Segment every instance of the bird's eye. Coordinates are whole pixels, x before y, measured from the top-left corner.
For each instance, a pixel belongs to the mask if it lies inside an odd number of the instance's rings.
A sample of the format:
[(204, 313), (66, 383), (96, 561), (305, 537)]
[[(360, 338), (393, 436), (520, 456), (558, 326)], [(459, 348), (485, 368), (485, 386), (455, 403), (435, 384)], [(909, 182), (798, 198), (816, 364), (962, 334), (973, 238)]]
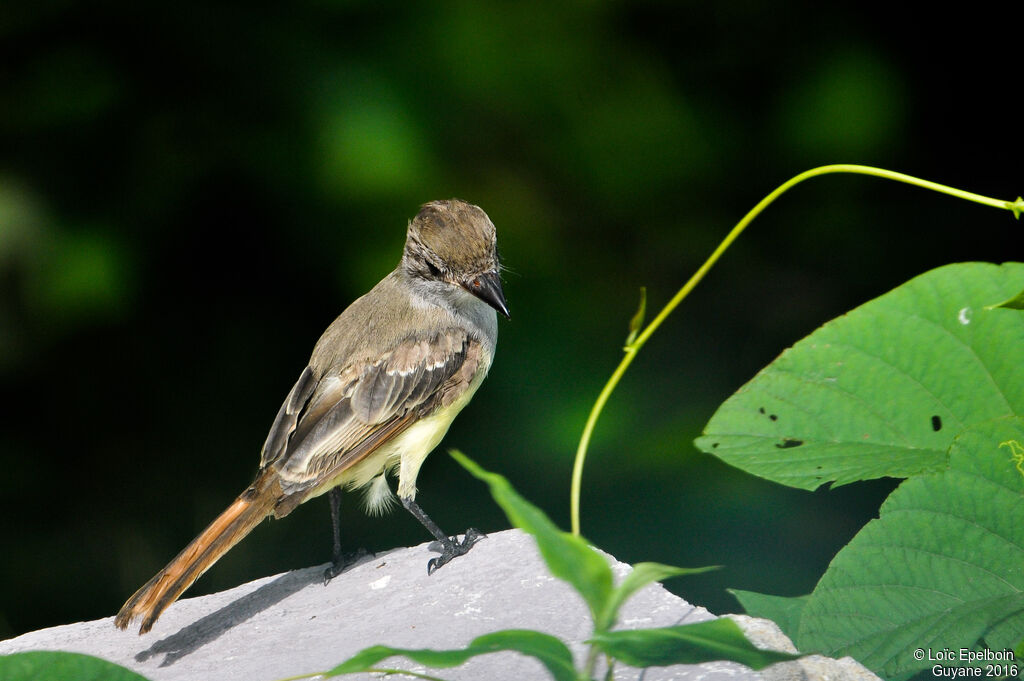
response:
[(442, 273), (439, 268), (429, 261), (425, 262), (432, 276), (436, 277), (440, 277)]

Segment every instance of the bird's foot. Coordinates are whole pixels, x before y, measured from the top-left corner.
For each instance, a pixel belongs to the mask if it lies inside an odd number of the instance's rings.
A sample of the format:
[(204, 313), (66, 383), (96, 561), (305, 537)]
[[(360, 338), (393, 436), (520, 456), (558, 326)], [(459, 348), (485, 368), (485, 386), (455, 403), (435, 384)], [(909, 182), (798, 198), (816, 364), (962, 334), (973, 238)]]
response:
[(465, 531), (463, 539), (461, 542), (455, 537), (446, 538), (446, 542), (441, 542), (441, 555), (430, 560), (427, 565), (428, 576), (454, 558), (466, 554), (480, 540), (488, 536), (475, 528), (470, 528)]
[(345, 553), (334, 557), (331, 564), (324, 570), (323, 577), (323, 582), (325, 586), (335, 577), (342, 573), (348, 567), (358, 562), (364, 558), (375, 555), (364, 548), (360, 548), (354, 552)]

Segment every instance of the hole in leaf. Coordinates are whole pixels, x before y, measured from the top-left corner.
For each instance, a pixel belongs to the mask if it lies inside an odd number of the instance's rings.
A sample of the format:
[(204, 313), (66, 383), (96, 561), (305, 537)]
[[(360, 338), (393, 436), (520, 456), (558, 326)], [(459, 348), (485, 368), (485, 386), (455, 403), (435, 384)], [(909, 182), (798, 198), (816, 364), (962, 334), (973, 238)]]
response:
[(775, 445), (778, 448), (783, 449), (797, 447), (803, 445), (805, 441), (791, 438), (784, 438), (782, 442)]
[(931, 420), (932, 430), (937, 432), (941, 430), (942, 424), (941, 417), (938, 415), (932, 415)]

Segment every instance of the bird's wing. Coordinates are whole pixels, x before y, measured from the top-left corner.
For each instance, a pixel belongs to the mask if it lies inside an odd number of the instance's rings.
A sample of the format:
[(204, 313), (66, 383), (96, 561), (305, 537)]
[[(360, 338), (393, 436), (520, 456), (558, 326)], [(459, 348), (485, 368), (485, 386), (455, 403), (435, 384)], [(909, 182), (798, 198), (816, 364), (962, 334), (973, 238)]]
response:
[(296, 427), (300, 413), (305, 409), (317, 386), (316, 376), (312, 368), (308, 365), (304, 370), (281, 406), (276, 416), (261, 452), (261, 469), (271, 461), (279, 457), (286, 445), (289, 437)]
[(342, 368), (339, 372), (316, 379), (314, 370), (307, 367), (279, 411), (264, 447), (262, 465), (273, 465), (292, 489), (310, 488), (357, 463), (414, 422), (418, 416), (453, 400), (471, 381), (486, 360), (482, 345), (461, 329), (449, 329), (432, 336), (408, 338), (375, 360), (361, 362)]

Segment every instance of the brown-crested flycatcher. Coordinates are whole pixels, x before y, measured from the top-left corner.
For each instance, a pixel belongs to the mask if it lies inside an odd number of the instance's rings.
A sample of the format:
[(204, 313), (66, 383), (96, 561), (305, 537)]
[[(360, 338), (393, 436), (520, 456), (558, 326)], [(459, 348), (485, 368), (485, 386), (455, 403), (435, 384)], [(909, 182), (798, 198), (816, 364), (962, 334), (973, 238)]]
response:
[(439, 443), (457, 414), (468, 403), (488, 372), (497, 344), (497, 311), (509, 316), (500, 282), (495, 227), (482, 209), (459, 200), (428, 202), (410, 223), (401, 263), (368, 293), (355, 301), (330, 325), (314, 347), (311, 358), (277, 414), (263, 448), (259, 470), (253, 483), (218, 518), (124, 604), (114, 622), (121, 630), (141, 616), (140, 634), (148, 632), (158, 618), (196, 579), (267, 516), (283, 517), (309, 499), (330, 491), (334, 538), (334, 559), (324, 578), (330, 579), (344, 567), (338, 536), (337, 503), (340, 487), (365, 489), (367, 510), (375, 513), (388, 509), (394, 499), (385, 476), (397, 470), (399, 500), (442, 544), (442, 554), (428, 562), (428, 572), (467, 552), (482, 534), (468, 529), (462, 543), (445, 535), (415, 502), (417, 473), (426, 456)]

